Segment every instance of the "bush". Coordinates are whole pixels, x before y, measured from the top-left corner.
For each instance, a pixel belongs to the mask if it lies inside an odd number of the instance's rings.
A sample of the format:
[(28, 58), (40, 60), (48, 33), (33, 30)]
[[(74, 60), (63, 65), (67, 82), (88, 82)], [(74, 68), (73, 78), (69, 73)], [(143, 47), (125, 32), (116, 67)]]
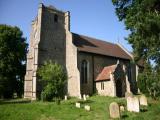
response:
[(47, 84), (44, 89), (45, 90), (41, 92), (41, 100), (44, 101), (51, 101), (52, 100), (54, 95), (53, 92), (54, 91), (53, 86), (52, 84)]
[(56, 98), (60, 98), (64, 96), (64, 89), (67, 78), (67, 75), (63, 67), (55, 62), (54, 62), (50, 60), (44, 63), (44, 65), (39, 68), (38, 73), (39, 76), (43, 82), (42, 82), (44, 87), (43, 88), (43, 92), (41, 92), (41, 99), (47, 101), (51, 101), (54, 97)]

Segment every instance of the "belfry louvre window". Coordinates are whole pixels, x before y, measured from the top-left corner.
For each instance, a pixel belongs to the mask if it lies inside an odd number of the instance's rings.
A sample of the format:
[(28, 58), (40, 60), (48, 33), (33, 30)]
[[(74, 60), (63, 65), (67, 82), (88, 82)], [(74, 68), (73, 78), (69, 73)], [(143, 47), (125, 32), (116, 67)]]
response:
[(54, 16), (54, 22), (56, 22), (57, 24), (58, 20), (58, 15), (56, 13)]
[(83, 60), (81, 64), (81, 80), (82, 84), (86, 84), (88, 80), (88, 62), (85, 60)]
[(101, 90), (104, 90), (104, 82), (101, 82)]

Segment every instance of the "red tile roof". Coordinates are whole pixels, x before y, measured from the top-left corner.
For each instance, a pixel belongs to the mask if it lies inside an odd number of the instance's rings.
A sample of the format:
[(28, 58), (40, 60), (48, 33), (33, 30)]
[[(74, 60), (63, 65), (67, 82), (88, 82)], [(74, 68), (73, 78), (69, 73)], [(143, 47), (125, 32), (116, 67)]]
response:
[(131, 56), (126, 53), (119, 45), (111, 43), (104, 41), (89, 37), (72, 33), (73, 37), (73, 43), (77, 46), (79, 51), (87, 52), (92, 53), (103, 55), (115, 57), (125, 59), (131, 60), (132, 59)]
[(102, 71), (101, 70), (101, 74), (100, 72), (99, 75), (97, 77), (95, 81), (109, 80), (110, 78), (110, 73), (113, 73), (117, 67), (117, 65), (112, 65), (110, 66), (104, 67)]

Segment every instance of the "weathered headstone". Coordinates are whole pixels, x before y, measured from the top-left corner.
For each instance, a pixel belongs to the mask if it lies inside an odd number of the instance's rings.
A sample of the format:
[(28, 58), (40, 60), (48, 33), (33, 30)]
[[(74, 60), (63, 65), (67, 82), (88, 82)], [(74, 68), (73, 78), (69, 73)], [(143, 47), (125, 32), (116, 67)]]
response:
[(132, 112), (133, 100), (133, 98), (131, 97), (127, 97), (127, 110), (131, 112)]
[(65, 100), (67, 100), (68, 99), (66, 94), (65, 96)]
[(139, 112), (140, 110), (139, 105), (139, 101), (137, 97), (127, 97), (127, 110), (131, 112)]
[(120, 111), (124, 111), (124, 109), (125, 111), (124, 106), (120, 106)]
[(120, 118), (120, 113), (119, 106), (116, 102), (112, 102), (109, 107), (109, 111), (111, 119), (112, 118)]
[(147, 99), (145, 95), (141, 95), (139, 99), (140, 101), (140, 105), (148, 106)]
[(132, 97), (133, 97), (133, 96), (132, 92), (125, 92), (125, 98)]
[(138, 97), (133, 97), (133, 112), (139, 112), (140, 110), (139, 103), (139, 101)]
[(83, 97), (83, 100), (86, 101), (86, 95), (84, 93)]
[(79, 98), (80, 99), (82, 99), (82, 95), (80, 93)]
[(89, 105), (85, 105), (84, 108), (85, 110), (90, 111), (90, 109), (91, 109)]
[(86, 95), (86, 98), (89, 98), (89, 95)]
[(76, 102), (76, 107), (78, 108), (82, 107), (80, 105), (80, 103)]

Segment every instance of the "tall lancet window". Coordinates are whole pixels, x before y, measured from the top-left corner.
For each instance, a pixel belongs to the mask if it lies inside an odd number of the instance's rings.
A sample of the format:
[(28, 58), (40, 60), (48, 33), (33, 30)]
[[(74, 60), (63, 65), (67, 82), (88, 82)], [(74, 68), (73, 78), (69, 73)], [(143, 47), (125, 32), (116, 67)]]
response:
[(58, 21), (58, 15), (56, 13), (54, 16), (54, 22), (57, 23)]
[(86, 84), (88, 80), (89, 70), (88, 66), (89, 68), (89, 66), (88, 62), (85, 60), (83, 60), (81, 64), (81, 80), (82, 84)]

